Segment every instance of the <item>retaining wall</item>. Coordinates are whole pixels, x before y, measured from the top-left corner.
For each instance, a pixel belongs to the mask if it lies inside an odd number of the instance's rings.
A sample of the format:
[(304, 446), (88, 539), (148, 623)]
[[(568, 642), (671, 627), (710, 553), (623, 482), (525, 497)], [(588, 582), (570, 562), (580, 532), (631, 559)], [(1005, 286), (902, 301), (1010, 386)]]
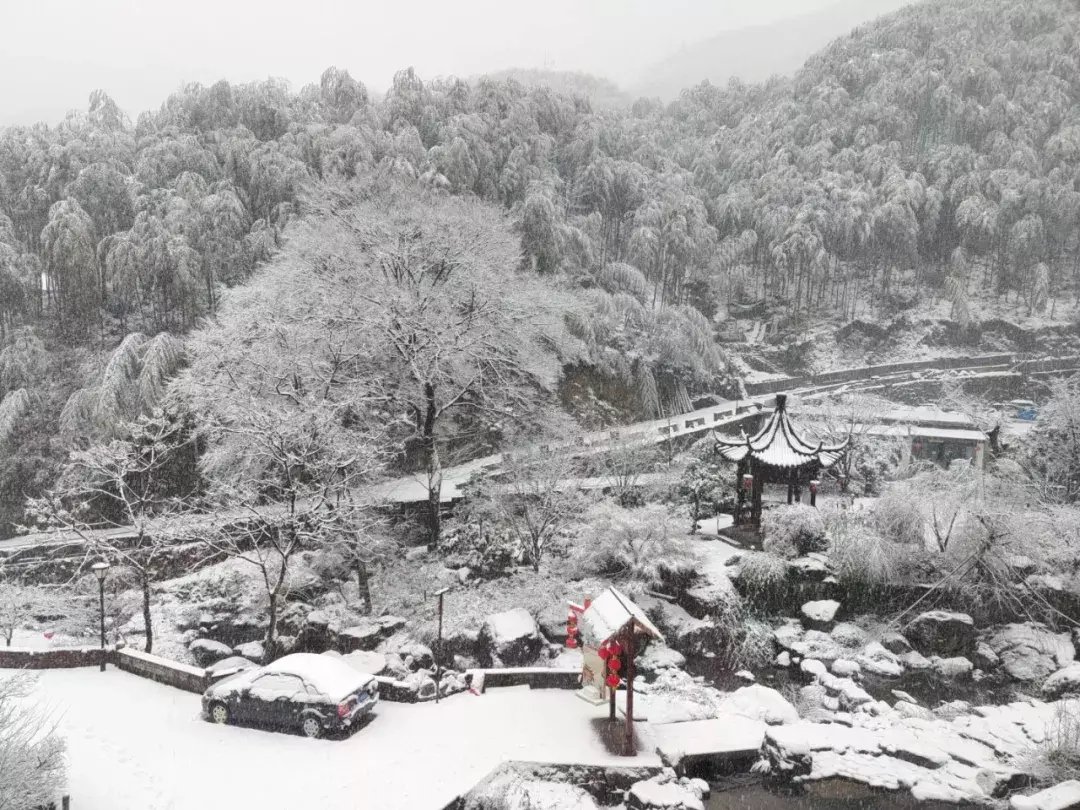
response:
[(183, 690), (200, 694), (211, 685), (212, 679), (205, 669), (190, 666), (137, 650), (122, 648), (116, 652), (115, 661), (117, 667), (125, 671)]
[(58, 669), (99, 666), (104, 653), (107, 662), (113, 660), (113, 650), (109, 649), (103, 650), (99, 647), (86, 646), (74, 648), (37, 650), (18, 648), (0, 648), (0, 669)]

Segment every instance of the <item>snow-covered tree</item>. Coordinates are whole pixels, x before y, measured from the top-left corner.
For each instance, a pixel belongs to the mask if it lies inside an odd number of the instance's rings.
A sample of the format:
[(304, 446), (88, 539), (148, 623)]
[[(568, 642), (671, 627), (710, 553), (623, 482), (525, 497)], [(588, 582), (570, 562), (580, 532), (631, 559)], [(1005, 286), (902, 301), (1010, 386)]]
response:
[(56, 724), (43, 707), (33, 702), (31, 698), (35, 681), (34, 677), (24, 674), (0, 676), (0, 774), (0, 810), (22, 810), (26, 808), (43, 807), (55, 800), (63, 785), (66, 773), (65, 743), (56, 730)]

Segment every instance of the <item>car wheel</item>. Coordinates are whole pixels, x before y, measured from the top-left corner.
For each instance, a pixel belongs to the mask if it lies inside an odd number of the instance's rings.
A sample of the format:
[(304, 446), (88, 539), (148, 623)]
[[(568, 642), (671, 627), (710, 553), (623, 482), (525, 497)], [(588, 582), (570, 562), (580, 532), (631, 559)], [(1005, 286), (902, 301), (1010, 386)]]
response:
[(227, 724), (230, 720), (228, 708), (222, 702), (215, 702), (210, 705), (209, 710), (209, 714), (210, 720), (216, 724)]
[(321, 722), (317, 718), (309, 716), (303, 719), (301, 725), (301, 731), (303, 735), (309, 738), (317, 738), (321, 736), (323, 730)]

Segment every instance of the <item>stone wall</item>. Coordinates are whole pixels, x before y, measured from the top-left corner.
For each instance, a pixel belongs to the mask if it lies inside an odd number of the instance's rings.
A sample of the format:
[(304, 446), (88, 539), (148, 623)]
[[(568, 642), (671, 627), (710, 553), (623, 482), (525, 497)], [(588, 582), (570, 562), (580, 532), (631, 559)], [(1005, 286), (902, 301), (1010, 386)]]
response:
[[(58, 669), (99, 666), (101, 662), (103, 651), (98, 647), (87, 646), (64, 649), (37, 650), (14, 648), (0, 648), (0, 669)], [(108, 649), (103, 652), (107, 661), (113, 661), (113, 650)]]
[(117, 651), (115, 658), (117, 666), (123, 670), (180, 689), (201, 694), (211, 683), (211, 678), (205, 669), (190, 666), (140, 651), (124, 648)]

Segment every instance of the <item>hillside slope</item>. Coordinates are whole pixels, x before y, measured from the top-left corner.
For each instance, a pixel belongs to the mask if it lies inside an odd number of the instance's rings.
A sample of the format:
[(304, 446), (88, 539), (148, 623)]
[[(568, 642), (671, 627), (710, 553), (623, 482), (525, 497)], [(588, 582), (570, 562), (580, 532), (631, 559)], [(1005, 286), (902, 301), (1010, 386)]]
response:
[(727, 31), (691, 45), (648, 67), (630, 89), (635, 96), (658, 97), (664, 100), (674, 99), (681, 91), (706, 81), (722, 87), (733, 77), (749, 83), (762, 82), (774, 75), (790, 75), (800, 68), (808, 58), (835, 38), (868, 21), (908, 4), (912, 0), (847, 0), (829, 8), (768, 24)]

